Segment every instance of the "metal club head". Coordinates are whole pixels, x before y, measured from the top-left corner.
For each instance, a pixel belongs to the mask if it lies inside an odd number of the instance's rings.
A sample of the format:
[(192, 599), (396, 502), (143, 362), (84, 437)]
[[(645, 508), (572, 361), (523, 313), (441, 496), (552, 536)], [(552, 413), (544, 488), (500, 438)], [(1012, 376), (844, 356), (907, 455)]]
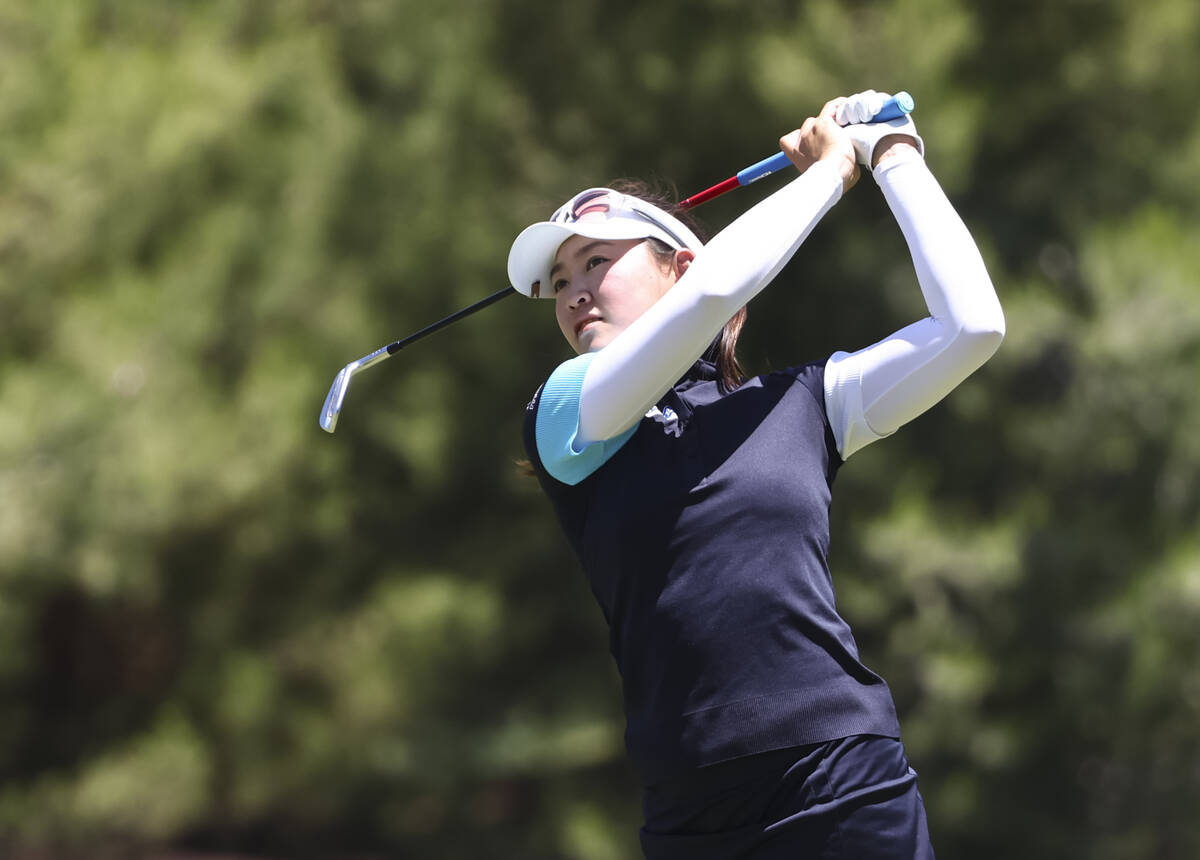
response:
[(356, 368), (356, 363), (351, 363), (339, 371), (325, 399), (320, 418), (320, 427), (331, 434), (335, 431), (337, 421), (353, 372)]
[(321, 428), (327, 432), (333, 433), (351, 381), (355, 373), (390, 357), (389, 347), (383, 347), (367, 356), (348, 364), (338, 372), (324, 402), (319, 421)]

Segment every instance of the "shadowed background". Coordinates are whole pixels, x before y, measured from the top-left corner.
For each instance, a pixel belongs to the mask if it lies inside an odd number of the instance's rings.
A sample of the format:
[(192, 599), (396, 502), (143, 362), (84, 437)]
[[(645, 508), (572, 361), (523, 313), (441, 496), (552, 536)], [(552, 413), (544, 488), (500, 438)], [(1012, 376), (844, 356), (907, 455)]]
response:
[[(690, 194), (777, 150), (777, 140), (832, 97), (868, 87), (913, 92), (930, 164), (978, 239), (1006, 312), (1009, 334), (998, 355), (939, 407), (851, 460), (839, 476), (832, 563), (840, 600), (868, 663), (891, 682), (940, 855), (979, 858), (1192, 858), (1200, 854), (1200, 186), (1199, 7), (1191, 0), (943, 0), (759, 2), (300, 0), (0, 2), (0, 856), (20, 858), (132, 857), (493, 858), (616, 860), (635, 856), (640, 797), (622, 750), (619, 690), (602, 618), (536, 484), (517, 473), (523, 405), (566, 351), (549, 304), (510, 298), (357, 378), (334, 437), (316, 425), (324, 394), (340, 366), (502, 287), (510, 240), (576, 190), (625, 175), (665, 180)], [(773, 287), (752, 304), (742, 357), (754, 373), (865, 345), (925, 313), (901, 236), (869, 176), (828, 215)], [(697, 210), (712, 232), (784, 181), (774, 176)]]

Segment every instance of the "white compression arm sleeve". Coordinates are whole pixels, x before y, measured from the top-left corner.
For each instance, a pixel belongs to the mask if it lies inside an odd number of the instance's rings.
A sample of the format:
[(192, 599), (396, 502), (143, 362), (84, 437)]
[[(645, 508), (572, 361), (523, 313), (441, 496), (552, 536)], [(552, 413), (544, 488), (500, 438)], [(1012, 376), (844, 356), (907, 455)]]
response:
[(884, 160), (873, 173), (906, 239), (930, 316), (904, 328), (876, 344), (852, 354), (836, 352), (827, 363), (825, 377), (826, 405), (839, 451), (844, 459), (874, 440), (885, 437), (938, 402), (997, 351), (1006, 329), (1003, 313), (979, 251), (963, 223), (921, 157), (915, 151)]
[(634, 425), (703, 353), (730, 318), (768, 284), (785, 265), (824, 214), (841, 198), (843, 180), (835, 167), (818, 161), (799, 177), (753, 207), (715, 236), (697, 255), (675, 286), (616, 338), (596, 354), (585, 375), (580, 396), (578, 442), (589, 443), (612, 438)]

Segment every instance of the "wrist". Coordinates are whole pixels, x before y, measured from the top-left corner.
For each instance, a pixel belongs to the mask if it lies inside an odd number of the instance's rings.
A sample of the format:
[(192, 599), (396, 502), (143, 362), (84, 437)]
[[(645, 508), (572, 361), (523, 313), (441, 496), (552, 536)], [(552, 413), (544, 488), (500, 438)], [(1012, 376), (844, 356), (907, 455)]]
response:
[(850, 154), (842, 153), (831, 153), (820, 158), (816, 163), (823, 165), (838, 177), (841, 181), (843, 193), (849, 190), (857, 181), (859, 177), (858, 165), (852, 151)]
[(914, 137), (906, 134), (892, 134), (881, 138), (875, 148), (872, 155), (872, 170), (892, 157), (913, 153), (920, 155), (920, 150)]

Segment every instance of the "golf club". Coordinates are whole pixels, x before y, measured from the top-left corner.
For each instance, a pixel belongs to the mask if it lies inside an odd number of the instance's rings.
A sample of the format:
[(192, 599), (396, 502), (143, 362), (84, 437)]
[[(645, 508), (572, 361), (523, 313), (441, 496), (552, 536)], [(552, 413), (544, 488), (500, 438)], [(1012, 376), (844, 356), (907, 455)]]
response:
[[(514, 288), (509, 286), (418, 331), (348, 364), (338, 372), (324, 402), (319, 420), (321, 428), (330, 433), (334, 432), (351, 380), (355, 374), (388, 358), (404, 347), (516, 292)], [(743, 187), (785, 167), (790, 163), (785, 153), (779, 152), (748, 167), (727, 179), (680, 202), (681, 208), (691, 208), (736, 188)], [(913, 99), (907, 92), (899, 92), (887, 100), (881, 110), (872, 117), (872, 122), (885, 122), (911, 112), (915, 106)]]
[(324, 402), (320, 418), (320, 426), (329, 433), (333, 433), (352, 377), (360, 371), (384, 360), (406, 346), (487, 306), (515, 292), (514, 288), (509, 286), (418, 331), (402, 339), (379, 349), (374, 352), (347, 365), (337, 374)]

